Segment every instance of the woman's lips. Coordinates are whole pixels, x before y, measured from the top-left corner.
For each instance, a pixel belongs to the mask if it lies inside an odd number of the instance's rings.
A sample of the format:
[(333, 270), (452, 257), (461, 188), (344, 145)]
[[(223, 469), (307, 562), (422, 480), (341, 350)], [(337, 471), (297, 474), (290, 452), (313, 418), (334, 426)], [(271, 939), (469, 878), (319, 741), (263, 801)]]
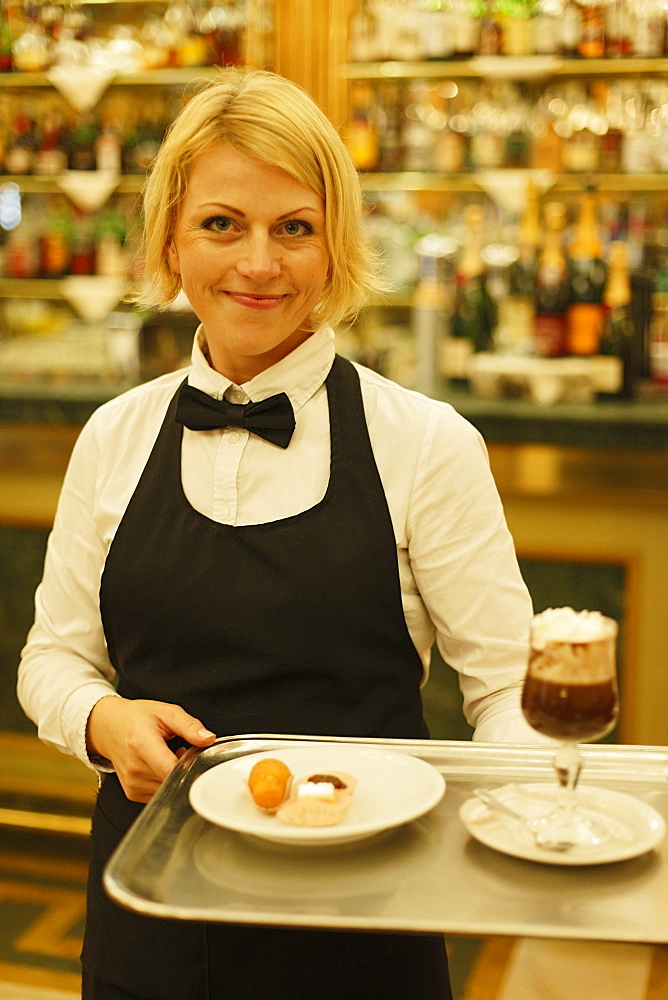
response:
[(260, 311), (269, 310), (282, 303), (287, 295), (281, 294), (268, 295), (228, 291), (224, 293), (234, 302), (244, 307)]

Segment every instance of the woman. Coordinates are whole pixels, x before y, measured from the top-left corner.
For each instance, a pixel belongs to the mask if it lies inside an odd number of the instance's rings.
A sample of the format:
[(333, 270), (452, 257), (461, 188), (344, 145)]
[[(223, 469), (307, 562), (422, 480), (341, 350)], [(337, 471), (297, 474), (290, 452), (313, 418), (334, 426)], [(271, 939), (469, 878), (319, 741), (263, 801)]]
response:
[(101, 871), (112, 849), (174, 765), (181, 745), (208, 746), (217, 735), (263, 732), (397, 738), (426, 738), (420, 696), (434, 639), (460, 678), (465, 710), (479, 740), (533, 740), (520, 715), (519, 698), (531, 610), (479, 435), (448, 406), (407, 391), (335, 355), (331, 326), (355, 314), (375, 282), (375, 263), (362, 234), (360, 189), (355, 170), (335, 130), (301, 89), (273, 74), (233, 70), (191, 100), (174, 124), (152, 168), (145, 192), (144, 303), (164, 308), (183, 288), (200, 320), (190, 368), (143, 385), (101, 407), (81, 433), (64, 484), (19, 677), (19, 698), (45, 740), (104, 773), (94, 818), (83, 970), (86, 1000), (139, 997), (157, 1000), (266, 1000), (358, 997), (367, 1000), (442, 1000), (450, 996), (443, 942), (438, 936), (317, 933), (155, 920), (124, 912), (101, 892)]

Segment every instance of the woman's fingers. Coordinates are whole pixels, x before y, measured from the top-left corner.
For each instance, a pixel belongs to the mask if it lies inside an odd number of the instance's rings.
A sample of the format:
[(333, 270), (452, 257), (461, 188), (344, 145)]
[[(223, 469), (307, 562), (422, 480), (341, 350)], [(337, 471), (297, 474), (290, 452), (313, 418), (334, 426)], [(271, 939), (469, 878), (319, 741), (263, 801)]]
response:
[(100, 755), (110, 761), (117, 773), (126, 795), (131, 801), (148, 802), (177, 762), (177, 757), (169, 748), (166, 741), (175, 736), (197, 746), (207, 746), (215, 740), (215, 735), (206, 729), (201, 722), (176, 705), (148, 700), (133, 700), (110, 696), (99, 701), (90, 713), (87, 730), (88, 753)]

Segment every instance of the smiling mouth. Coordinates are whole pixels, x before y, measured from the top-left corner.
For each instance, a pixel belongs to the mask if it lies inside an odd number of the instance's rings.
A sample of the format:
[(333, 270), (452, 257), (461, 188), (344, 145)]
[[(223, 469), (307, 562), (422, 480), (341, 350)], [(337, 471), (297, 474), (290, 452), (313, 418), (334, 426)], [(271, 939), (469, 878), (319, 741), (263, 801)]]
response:
[(223, 293), (234, 302), (247, 308), (262, 310), (268, 310), (283, 302), (287, 298), (287, 294), (268, 294), (239, 292), (228, 290)]

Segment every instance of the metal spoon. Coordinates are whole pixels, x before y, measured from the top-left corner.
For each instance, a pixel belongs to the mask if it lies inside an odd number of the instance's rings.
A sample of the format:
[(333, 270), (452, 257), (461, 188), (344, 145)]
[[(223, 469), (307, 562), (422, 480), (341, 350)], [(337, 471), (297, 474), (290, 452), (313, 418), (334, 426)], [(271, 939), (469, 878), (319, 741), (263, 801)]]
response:
[(489, 808), (503, 815), (518, 821), (530, 830), (534, 838), (536, 845), (544, 849), (560, 852), (566, 851), (574, 846), (571, 841), (556, 841), (547, 839), (541, 830), (539, 821), (528, 818), (510, 807), (496, 797), (487, 790), (482, 788), (478, 788), (473, 790), (475, 796), (479, 799)]

